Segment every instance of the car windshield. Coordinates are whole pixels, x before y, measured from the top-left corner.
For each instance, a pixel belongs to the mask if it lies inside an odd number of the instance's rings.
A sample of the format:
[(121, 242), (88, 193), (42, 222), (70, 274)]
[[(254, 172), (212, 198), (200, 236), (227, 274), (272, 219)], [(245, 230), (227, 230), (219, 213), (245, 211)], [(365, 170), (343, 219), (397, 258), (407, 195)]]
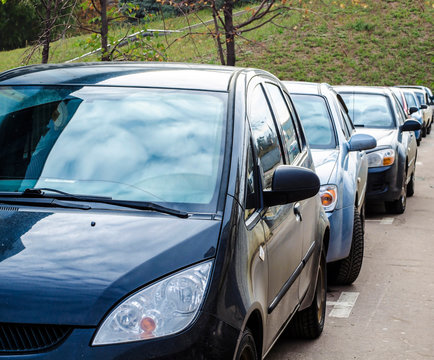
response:
[(416, 92), (414, 92), (417, 97), (418, 100), (420, 104), (425, 104), (424, 94), (420, 92), (414, 91)]
[(293, 100), (296, 110), (303, 125), (307, 138), (309, 144), (311, 148), (335, 148), (336, 144), (335, 135), (331, 117), (326, 104), (326, 101), (323, 97), (315, 95), (301, 95), (295, 94), (290, 96)]
[(392, 113), (389, 99), (385, 95), (379, 94), (355, 93), (341, 93), (349, 112), (355, 126), (362, 126), (368, 128), (385, 128), (383, 129), (395, 128), (395, 121)]
[(413, 93), (408, 92), (404, 92), (404, 95), (407, 103), (409, 107), (415, 107), (419, 108), (419, 106), (415, 97), (413, 94)]
[(215, 211), (220, 183), (224, 151), (227, 93), (184, 90), (113, 87), (51, 86), (0, 87), (0, 191), (22, 191), (27, 188), (53, 188), (69, 193), (86, 195), (105, 196), (120, 200), (157, 202), (173, 208), (195, 211)]

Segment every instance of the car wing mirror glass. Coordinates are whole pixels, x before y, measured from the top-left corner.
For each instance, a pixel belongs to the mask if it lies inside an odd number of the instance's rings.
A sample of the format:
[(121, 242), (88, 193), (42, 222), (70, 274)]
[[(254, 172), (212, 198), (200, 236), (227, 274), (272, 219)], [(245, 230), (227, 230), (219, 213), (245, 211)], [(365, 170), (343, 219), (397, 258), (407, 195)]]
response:
[(320, 186), (320, 181), (317, 175), (311, 170), (306, 168), (287, 165), (280, 165), (275, 171), (273, 175), (272, 190), (263, 192), (264, 206), (270, 206), (281, 205), (306, 199), (314, 196), (318, 193)]
[(420, 108), (420, 109), (424, 109), (423, 110), (428, 108), (428, 107), (426, 104), (422, 104)]

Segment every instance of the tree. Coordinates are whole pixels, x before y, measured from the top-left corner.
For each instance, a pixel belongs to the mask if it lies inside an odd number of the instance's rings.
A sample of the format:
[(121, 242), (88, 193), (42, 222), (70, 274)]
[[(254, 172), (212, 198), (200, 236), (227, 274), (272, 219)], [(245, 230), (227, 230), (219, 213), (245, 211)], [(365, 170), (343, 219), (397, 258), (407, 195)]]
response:
[[(7, 34), (7, 36), (0, 36), (0, 50), (10, 50), (26, 46), (29, 43), (37, 39), (40, 29), (40, 23), (33, 7), (28, 1), (10, 1), (2, 0), (0, 3), (0, 34)], [(26, 23), (26, 27), (22, 25)], [(16, 30), (20, 28), (20, 32)]]
[[(284, 9), (289, 9), (285, 5), (286, 0), (261, 0), (258, 5), (250, 8), (246, 11), (250, 16), (239, 23), (234, 23), (234, 7), (236, 0), (201, 0), (197, 1), (187, 0), (156, 0), (164, 4), (171, 4), (183, 12), (190, 11), (194, 9), (207, 7), (211, 9), (212, 13), (214, 29), (211, 34), (215, 40), (219, 57), (222, 65), (227, 65), (234, 66), (236, 61), (235, 42), (235, 38), (260, 27), (271, 21), (281, 14)], [(246, 2), (250, 1), (237, 1), (237, 3)]]
[(58, 40), (64, 35), (71, 25), (73, 11), (77, 3), (77, 0), (29, 0), (33, 6), (40, 21), (41, 25), (41, 29), (39, 37), (34, 45), (30, 50), (26, 57), (27, 62), (38, 49), (42, 48), (42, 63), (48, 63), (50, 48), (50, 44)]

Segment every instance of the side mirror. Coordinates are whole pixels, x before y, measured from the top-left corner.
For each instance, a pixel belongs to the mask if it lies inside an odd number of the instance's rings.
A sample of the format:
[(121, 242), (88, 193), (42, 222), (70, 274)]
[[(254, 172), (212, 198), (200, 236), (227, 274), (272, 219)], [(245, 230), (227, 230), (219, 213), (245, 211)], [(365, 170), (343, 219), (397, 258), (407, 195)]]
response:
[(409, 109), (409, 113), (410, 115), (420, 110), (416, 107), (410, 107)]
[(288, 165), (280, 165), (275, 171), (273, 175), (272, 186), (272, 191), (263, 191), (264, 206), (270, 206), (281, 205), (306, 199), (312, 197), (318, 193), (320, 186), (320, 181), (317, 175), (312, 170), (305, 168)]
[(403, 125), (400, 126), (400, 131), (404, 132), (405, 131), (416, 131), (421, 129), (421, 125), (418, 121), (410, 119), (408, 120), (406, 120)]
[(348, 143), (349, 151), (358, 151), (371, 149), (376, 147), (377, 145), (376, 139), (372, 136), (367, 134), (354, 134), (350, 139)]
[(428, 107), (426, 104), (422, 104), (420, 107), (420, 109), (427, 109)]

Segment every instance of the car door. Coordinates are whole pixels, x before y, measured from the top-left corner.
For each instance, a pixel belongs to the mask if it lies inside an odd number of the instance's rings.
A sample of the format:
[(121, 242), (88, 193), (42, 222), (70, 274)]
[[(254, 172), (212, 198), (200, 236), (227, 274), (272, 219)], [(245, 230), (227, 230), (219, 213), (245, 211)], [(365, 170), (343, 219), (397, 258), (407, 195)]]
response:
[[(265, 231), (265, 241), (268, 260), (268, 313), (265, 336), (265, 345), (267, 349), (272, 343), (287, 319), (296, 308), (299, 302), (298, 289), (299, 282), (297, 274), (302, 264), (301, 259), (303, 234), (300, 220), (294, 211), (294, 203), (262, 208), (261, 215)], [(272, 111), (264, 90), (264, 85), (260, 77), (256, 77), (249, 83), (248, 94), (248, 116), (251, 129), (258, 170), (260, 174), (260, 186), (264, 191), (271, 190), (272, 178), (274, 172), (277, 167), (286, 163), (286, 161), (282, 147), (282, 140), (277, 129)]]

